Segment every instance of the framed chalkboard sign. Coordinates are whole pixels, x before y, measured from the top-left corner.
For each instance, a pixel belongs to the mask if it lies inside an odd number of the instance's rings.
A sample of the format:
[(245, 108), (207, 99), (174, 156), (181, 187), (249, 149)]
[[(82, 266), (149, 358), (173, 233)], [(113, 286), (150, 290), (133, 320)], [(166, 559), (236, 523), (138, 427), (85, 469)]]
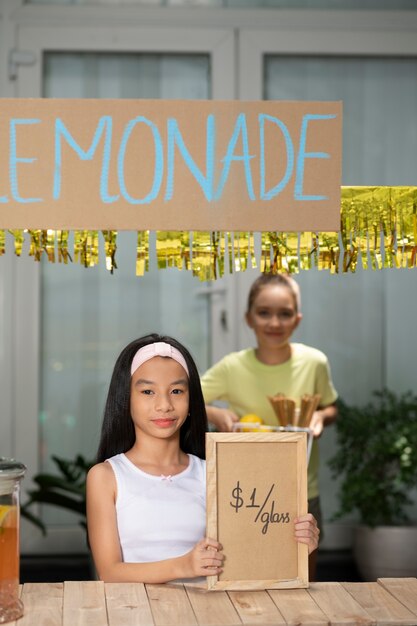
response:
[(295, 541), (294, 534), (294, 518), (307, 513), (307, 458), (305, 433), (286, 432), (282, 433), (206, 433), (207, 484), (207, 536), (217, 540), (222, 544), (225, 557), (223, 572), (218, 576), (208, 576), (208, 590), (272, 589), (308, 587), (308, 547)]

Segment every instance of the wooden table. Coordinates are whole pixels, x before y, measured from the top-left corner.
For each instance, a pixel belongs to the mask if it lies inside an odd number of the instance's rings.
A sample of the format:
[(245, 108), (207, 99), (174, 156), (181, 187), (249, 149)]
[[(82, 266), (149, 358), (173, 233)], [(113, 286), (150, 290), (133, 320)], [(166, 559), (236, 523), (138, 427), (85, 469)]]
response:
[(27, 583), (22, 586), (21, 596), (25, 607), (25, 615), (12, 625), (21, 626), (184, 626), (198, 625), (215, 626), (242, 625), (345, 626), (354, 624), (379, 626), (386, 625), (417, 625), (417, 578), (388, 578), (369, 583), (312, 583), (309, 589), (257, 591), (206, 591), (196, 584), (145, 585), (137, 583), (104, 583), (96, 581), (55, 583)]

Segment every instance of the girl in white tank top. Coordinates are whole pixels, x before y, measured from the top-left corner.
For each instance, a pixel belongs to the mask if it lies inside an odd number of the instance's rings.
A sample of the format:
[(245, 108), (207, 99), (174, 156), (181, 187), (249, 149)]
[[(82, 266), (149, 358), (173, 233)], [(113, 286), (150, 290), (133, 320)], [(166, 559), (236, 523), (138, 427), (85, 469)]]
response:
[(219, 542), (205, 537), (205, 436), (207, 420), (197, 367), (188, 351), (172, 338), (150, 335), (130, 343), (121, 353), (115, 365), (108, 393), (96, 465), (89, 472), (87, 478), (87, 514), (89, 541), (99, 577), (106, 581), (132, 581), (154, 583), (219, 574), (223, 558)]

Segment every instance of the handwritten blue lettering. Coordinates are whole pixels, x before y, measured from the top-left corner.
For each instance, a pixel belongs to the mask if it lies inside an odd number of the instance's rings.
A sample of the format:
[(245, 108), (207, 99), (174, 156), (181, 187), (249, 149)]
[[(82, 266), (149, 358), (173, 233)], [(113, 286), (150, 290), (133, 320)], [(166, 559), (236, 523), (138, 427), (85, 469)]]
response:
[(303, 195), (304, 171), (304, 162), (306, 158), (329, 159), (330, 155), (324, 152), (305, 152), (307, 137), (307, 129), (308, 125), (311, 120), (323, 120), (335, 118), (337, 115), (305, 114), (303, 118), (301, 126), (299, 151), (298, 152), (296, 170), (296, 176), (294, 190), (294, 197), (296, 200), (307, 201), (326, 200), (328, 196), (320, 195)]
[[(260, 199), (265, 200), (270, 200), (277, 195), (284, 189), (291, 177), (294, 166), (294, 149), (290, 134), (286, 125), (279, 118), (264, 114), (259, 114), (260, 136)], [(286, 148), (286, 159), (287, 165), (285, 173), (280, 182), (268, 191), (265, 191), (265, 120), (275, 123), (281, 130), (284, 137)]]
[(59, 199), (61, 191), (62, 165), (62, 147), (61, 136), (65, 139), (68, 144), (76, 153), (82, 161), (92, 160), (104, 131), (105, 133), (105, 142), (102, 166), (100, 190), (103, 202), (112, 202), (117, 200), (118, 196), (109, 196), (107, 189), (107, 185), (110, 157), (112, 126), (112, 118), (109, 116), (102, 116), (99, 121), (91, 144), (87, 151), (84, 151), (76, 142), (60, 118), (57, 118), (55, 122), (55, 162), (54, 175), (53, 198)]
[(202, 189), (205, 196), (208, 201), (212, 201), (213, 197), (213, 189), (215, 142), (215, 122), (214, 115), (210, 114), (207, 118), (206, 125), (206, 175), (204, 176), (193, 160), (185, 144), (179, 129), (177, 120), (172, 118), (168, 119), (167, 130), (167, 185), (166, 189), (165, 200), (171, 200), (174, 190), (174, 166), (175, 146), (177, 145), (186, 165)]
[[(226, 156), (221, 160), (224, 163), (220, 178), (219, 186), (215, 195), (216, 200), (222, 196), (224, 186), (229, 175), (231, 165), (232, 161), (243, 161), (244, 165), (247, 189), (250, 200), (255, 200), (255, 197), (250, 166), (250, 160), (256, 155), (250, 155), (249, 150), (246, 117), (244, 113), (238, 115), (233, 133), (228, 146)], [(243, 155), (235, 155), (234, 150), (240, 134), (242, 135), (242, 145)]]
[[(312, 131), (338, 129), (337, 123), (323, 124), (336, 118), (336, 114), (303, 114), (291, 126), (286, 119), (279, 119), (279, 109), (270, 109), (276, 116), (257, 110), (257, 118), (249, 117), (246, 110), (217, 119), (215, 110), (199, 118), (199, 129), (182, 117), (176, 118), (174, 108), (172, 117), (158, 116), (154, 122), (151, 113), (120, 120), (109, 115), (97, 116), (91, 124), (91, 128), (84, 129), (75, 118), (58, 117), (41, 119), (9, 118), (9, 136), (5, 140), (9, 153), (5, 155), (9, 189), (1, 189), (0, 203), (41, 203), (46, 198), (64, 202), (70, 200), (74, 185), (88, 187), (82, 192), (96, 198), (103, 204), (145, 205), (157, 201), (168, 202), (189, 191), (190, 201), (198, 197), (198, 202), (215, 203), (223, 198), (228, 183), (243, 181), (238, 190), (228, 189), (227, 197), (236, 194), (236, 201), (244, 204), (256, 200), (277, 205), (279, 196), (287, 189), (295, 201), (305, 202), (326, 200), (329, 186), (324, 174), (329, 159), (335, 158), (327, 137)], [(39, 178), (39, 156), (29, 140), (34, 134), (42, 140), (41, 131), (51, 133), (45, 140), (46, 150), (39, 153), (51, 163), (42, 163), (42, 173), (49, 167), (53, 171)], [(319, 178), (309, 190), (313, 169)], [(89, 175), (93, 169), (100, 180), (90, 181)], [(217, 134), (221, 128), (222, 137), (220, 150)], [(92, 183), (99, 189), (90, 191)], [(32, 168), (24, 167), (36, 163)]]
[[(131, 204), (144, 204), (152, 202), (158, 195), (162, 183), (164, 162), (163, 161), (163, 148), (160, 134), (155, 124), (143, 116), (140, 116), (130, 121), (125, 128), (122, 138), (118, 156), (118, 174), (120, 190), (124, 198)], [(129, 139), (134, 127), (142, 122), (151, 129), (153, 137), (155, 149), (155, 160), (153, 184), (150, 192), (143, 198), (134, 198), (127, 192), (124, 175), (124, 163), (126, 150)]]
[(41, 123), (39, 119), (10, 119), (10, 145), (9, 166), (10, 170), (9, 174), (11, 191), (13, 199), (20, 203), (33, 203), (42, 201), (42, 198), (22, 198), (19, 193), (17, 173), (17, 163), (31, 163), (36, 161), (36, 158), (25, 158), (17, 156), (17, 137), (16, 126), (21, 125), (28, 125)]

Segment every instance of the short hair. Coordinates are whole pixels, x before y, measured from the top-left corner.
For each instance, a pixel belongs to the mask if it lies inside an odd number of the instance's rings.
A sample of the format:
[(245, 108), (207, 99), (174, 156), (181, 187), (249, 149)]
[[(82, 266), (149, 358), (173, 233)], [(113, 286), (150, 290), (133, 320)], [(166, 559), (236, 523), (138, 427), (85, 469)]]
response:
[(181, 344), (171, 337), (153, 333), (130, 342), (121, 352), (115, 364), (109, 387), (104, 413), (100, 439), (97, 455), (97, 462), (102, 462), (117, 454), (126, 452), (135, 444), (135, 431), (130, 409), (131, 389), (131, 363), (137, 351), (144, 346), (158, 342), (165, 342), (176, 348), (184, 356), (189, 372), (189, 414), (180, 430), (180, 447), (184, 452), (193, 454), (203, 459), (205, 458), (205, 434), (208, 429), (206, 410), (197, 367), (189, 351)]
[(301, 295), (299, 286), (293, 278), (285, 274), (263, 273), (252, 284), (248, 296), (246, 313), (248, 314), (250, 311), (256, 298), (263, 287), (269, 285), (276, 285), (283, 286), (289, 289), (294, 299), (295, 308), (297, 313), (301, 311)]

